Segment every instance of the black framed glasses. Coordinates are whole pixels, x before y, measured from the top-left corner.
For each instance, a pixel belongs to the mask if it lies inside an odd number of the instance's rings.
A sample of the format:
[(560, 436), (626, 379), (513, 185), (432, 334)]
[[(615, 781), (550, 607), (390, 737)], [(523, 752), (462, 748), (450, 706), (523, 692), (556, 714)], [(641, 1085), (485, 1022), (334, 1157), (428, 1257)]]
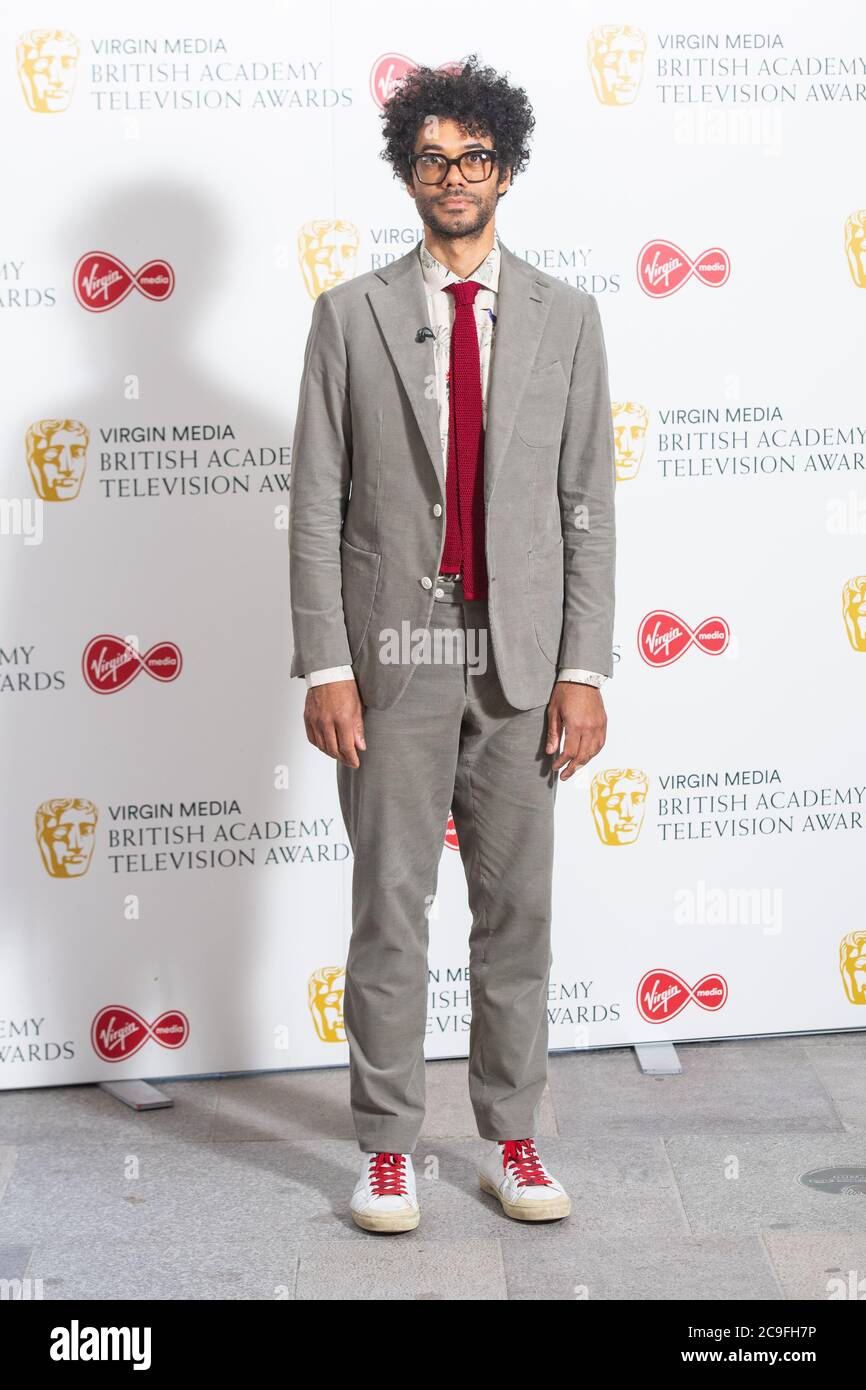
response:
[(424, 152), (412, 155), (409, 161), (419, 181), (425, 184), (438, 184), (444, 181), (452, 165), (457, 165), (464, 179), (468, 182), (479, 182), (487, 180), (490, 176), (498, 158), (497, 150), (481, 149), (467, 151), (457, 158), (450, 158), (434, 152)]

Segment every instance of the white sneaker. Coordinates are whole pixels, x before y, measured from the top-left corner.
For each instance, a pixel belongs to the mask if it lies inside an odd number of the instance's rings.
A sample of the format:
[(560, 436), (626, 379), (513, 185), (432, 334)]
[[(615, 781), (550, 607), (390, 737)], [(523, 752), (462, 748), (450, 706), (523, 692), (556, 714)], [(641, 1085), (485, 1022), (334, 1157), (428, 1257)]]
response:
[(353, 1192), (350, 1204), (351, 1215), (356, 1224), (367, 1230), (383, 1232), (398, 1232), (414, 1229), (419, 1224), (420, 1210), (417, 1202), (416, 1185), (411, 1155), (391, 1152), (364, 1153), (359, 1177)]
[(481, 1188), (497, 1197), (507, 1215), (517, 1220), (536, 1221), (560, 1219), (569, 1215), (571, 1210), (570, 1200), (562, 1184), (551, 1175), (541, 1160), (532, 1138), (519, 1140), (493, 1142), (477, 1171)]

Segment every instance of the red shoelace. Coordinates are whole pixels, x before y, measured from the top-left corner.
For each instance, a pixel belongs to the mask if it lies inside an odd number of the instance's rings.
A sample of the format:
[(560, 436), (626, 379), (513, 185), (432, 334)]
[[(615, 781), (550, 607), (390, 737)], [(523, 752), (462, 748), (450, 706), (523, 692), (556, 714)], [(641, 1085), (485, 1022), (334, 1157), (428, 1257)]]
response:
[(379, 1152), (371, 1156), (370, 1165), (370, 1186), (374, 1196), (401, 1195), (409, 1196), (405, 1182), (405, 1156), (400, 1153)]
[(551, 1185), (552, 1180), (545, 1175), (541, 1161), (532, 1138), (515, 1141), (502, 1141), (503, 1168), (507, 1171), (512, 1164), (518, 1186)]

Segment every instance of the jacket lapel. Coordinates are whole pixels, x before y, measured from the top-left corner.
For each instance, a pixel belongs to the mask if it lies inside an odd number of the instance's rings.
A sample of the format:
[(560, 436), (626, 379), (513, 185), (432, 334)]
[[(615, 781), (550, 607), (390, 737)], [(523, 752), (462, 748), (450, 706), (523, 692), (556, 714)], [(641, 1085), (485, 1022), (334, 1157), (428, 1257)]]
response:
[[(485, 502), (489, 501), (511, 437), (520, 401), (538, 350), (550, 306), (552, 290), (530, 265), (509, 251), (500, 240), (501, 253), (497, 305), (497, 317), (488, 391), (485, 439)], [(435, 391), (435, 369), (432, 338), (417, 343), (414, 335), (428, 321), (426, 293), (417, 248), (377, 272), (379, 282), (367, 295), (407, 395), (445, 499), (445, 478), (441, 451), (438, 408)]]
[(552, 291), (528, 264), (505, 247), (500, 240), (501, 251), (496, 323), (487, 400), (487, 427), (485, 433), (485, 500), (489, 501), (511, 437), (519, 405), (535, 360), (552, 300)]
[(424, 281), (416, 248), (410, 252), (377, 272), (381, 282), (368, 291), (368, 297), (405, 390), (439, 481), (443, 500), (445, 496), (445, 480), (440, 441), (438, 407), (435, 390), (435, 368), (432, 337), (419, 342), (415, 340), (416, 331), (429, 322)]

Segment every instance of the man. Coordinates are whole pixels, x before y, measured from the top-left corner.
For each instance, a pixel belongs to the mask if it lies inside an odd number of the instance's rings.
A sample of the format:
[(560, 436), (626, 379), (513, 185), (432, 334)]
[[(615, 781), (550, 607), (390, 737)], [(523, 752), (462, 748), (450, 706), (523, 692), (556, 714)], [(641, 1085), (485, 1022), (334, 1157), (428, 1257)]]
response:
[(305, 721), (308, 739), (336, 761), (340, 802), (354, 856), (353, 923), (343, 995), (353, 1121), (364, 1159), (350, 1205), (354, 1221), (368, 1230), (412, 1230), (420, 1220), (412, 1158), (424, 1118), (428, 919), (449, 810), (453, 812), (471, 903), (469, 1089), (479, 1134), (488, 1141), (478, 1180), (516, 1220), (549, 1220), (569, 1215), (569, 1197), (541, 1160), (534, 1138), (547, 1071), (553, 823), (556, 788), (603, 747), (607, 720), (598, 686), (611, 675), (614, 592), (614, 446), (605, 348), (596, 298), (536, 270), (508, 250), (495, 233), (496, 203), (528, 160), (526, 141), (534, 123), (525, 95), (471, 57), (460, 69), (411, 71), (383, 111), (386, 156), (414, 202), (425, 229), (422, 242), (394, 263), (323, 292), (316, 301), (305, 354), (294, 440), (290, 536), (294, 674), (308, 680)]

